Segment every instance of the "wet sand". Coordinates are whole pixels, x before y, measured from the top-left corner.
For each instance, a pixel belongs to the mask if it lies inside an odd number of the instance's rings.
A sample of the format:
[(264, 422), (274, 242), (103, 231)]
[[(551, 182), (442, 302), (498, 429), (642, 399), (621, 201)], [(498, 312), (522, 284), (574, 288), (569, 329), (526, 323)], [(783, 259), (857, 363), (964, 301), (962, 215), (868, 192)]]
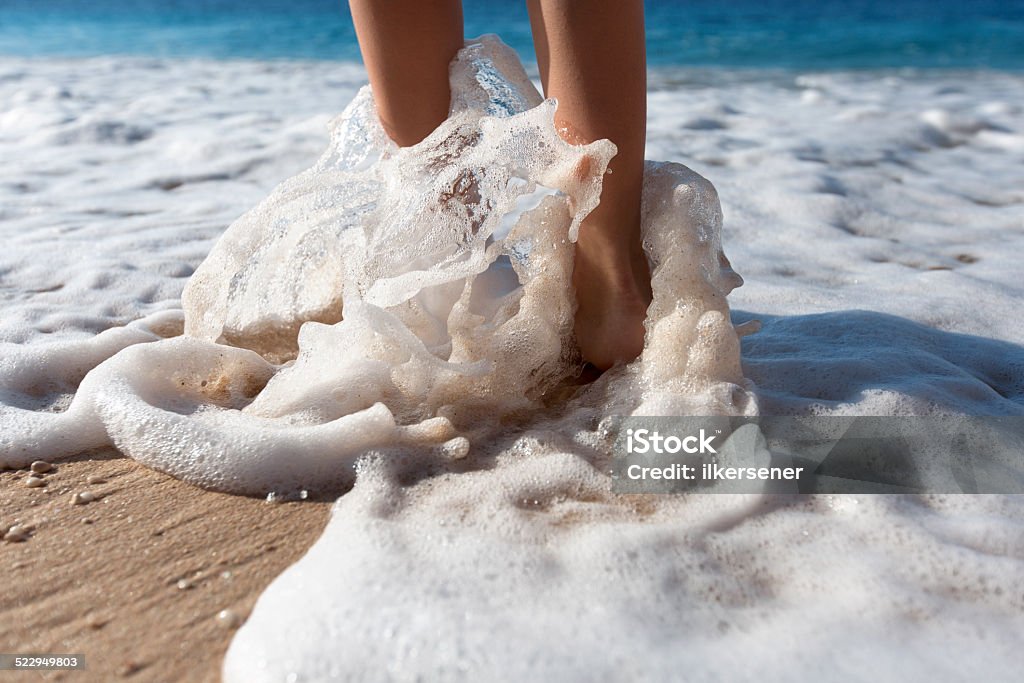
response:
[[(0, 472), (0, 531), (16, 524), (32, 528), (26, 541), (0, 541), (0, 576), (5, 578), (0, 600), (0, 653), (77, 654), (85, 656), (85, 671), (9, 674), (21, 680), (109, 681), (219, 681), (222, 657), (237, 627), (267, 585), (305, 552), (321, 533), (329, 514), (329, 501), (271, 504), (261, 500), (204, 491), (105, 451), (55, 465), (42, 488), (26, 487), (27, 470)], [(75, 492), (93, 491), (99, 499), (86, 504), (72, 504)], [(231, 612), (227, 619), (217, 618), (223, 609)]]

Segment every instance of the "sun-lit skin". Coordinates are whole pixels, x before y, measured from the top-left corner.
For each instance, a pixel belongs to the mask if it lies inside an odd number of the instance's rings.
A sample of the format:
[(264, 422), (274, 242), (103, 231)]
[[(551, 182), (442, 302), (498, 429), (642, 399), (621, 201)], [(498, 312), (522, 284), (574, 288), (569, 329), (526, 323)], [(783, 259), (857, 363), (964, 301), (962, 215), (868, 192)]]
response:
[[(565, 140), (577, 145), (608, 138), (619, 148), (606, 176), (599, 206), (584, 220), (577, 243), (573, 279), (578, 305), (575, 321), (576, 339), (584, 359), (602, 370), (637, 357), (643, 348), (645, 312), (651, 299), (650, 276), (640, 237), (640, 209), (646, 129), (646, 59), (642, 0), (598, 0), (582, 3), (565, 0), (527, 0), (544, 95), (559, 100), (556, 123)], [(397, 145), (410, 146), (422, 140), (446, 118), (449, 105), (448, 65), (463, 44), (462, 6), (460, 0), (350, 0), (352, 15), (382, 125)]]

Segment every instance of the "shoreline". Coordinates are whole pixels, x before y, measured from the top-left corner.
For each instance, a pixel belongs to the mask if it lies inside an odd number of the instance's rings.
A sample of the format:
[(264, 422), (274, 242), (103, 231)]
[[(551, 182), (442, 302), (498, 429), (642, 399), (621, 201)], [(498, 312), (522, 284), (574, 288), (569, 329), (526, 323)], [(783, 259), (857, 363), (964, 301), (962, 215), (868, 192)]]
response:
[[(807, 75), (897, 77), (926, 80), (931, 77), (1001, 76), (1024, 77), (1024, 65), (1006, 66), (958, 64), (940, 65), (894, 64), (875, 66), (801, 64), (736, 64), (652, 62), (648, 64), (648, 89), (659, 89), (669, 85), (692, 85), (712, 87), (740, 82), (775, 82), (788, 77)], [(366, 81), (365, 67), (360, 59), (334, 58), (219, 56), (184, 54), (149, 54), (132, 52), (25, 54), (0, 52), (0, 63), (18, 63), (61, 66), (118, 63), (129, 66), (176, 65), (247, 67), (268, 67), (276, 69), (346, 69), (343, 75), (354, 78), (364, 85)], [(524, 68), (531, 80), (540, 83), (538, 64), (526, 54), (520, 54)], [(680, 72), (693, 80), (680, 83), (664, 82)], [(726, 83), (718, 83), (723, 76)]]

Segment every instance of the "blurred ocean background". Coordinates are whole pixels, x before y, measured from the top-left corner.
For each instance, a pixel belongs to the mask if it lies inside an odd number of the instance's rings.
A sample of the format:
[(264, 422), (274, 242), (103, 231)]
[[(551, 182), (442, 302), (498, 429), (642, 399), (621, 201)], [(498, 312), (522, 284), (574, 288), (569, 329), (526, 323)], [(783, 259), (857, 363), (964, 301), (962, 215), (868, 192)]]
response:
[[(1024, 0), (713, 0), (650, 0), (646, 3), (650, 64), (810, 70), (898, 68), (985, 68), (1016, 71), (1024, 68)], [(4, 0), (0, 2), (0, 55), (37, 56), (82, 56), (118, 54), (170, 57), (269, 59), (358, 60), (359, 54), (346, 3), (339, 0)], [(532, 46), (525, 0), (465, 0), (466, 36), (494, 32), (518, 50), (526, 61), (532, 61)]]

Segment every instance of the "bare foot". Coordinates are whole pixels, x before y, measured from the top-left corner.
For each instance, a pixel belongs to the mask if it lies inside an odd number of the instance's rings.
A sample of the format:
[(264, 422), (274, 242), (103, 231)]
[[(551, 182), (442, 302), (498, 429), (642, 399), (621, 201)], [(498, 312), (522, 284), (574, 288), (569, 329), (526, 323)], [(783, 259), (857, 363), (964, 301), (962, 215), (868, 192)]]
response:
[(591, 228), (585, 240), (583, 233), (577, 244), (573, 280), (578, 306), (575, 319), (575, 334), (583, 359), (602, 370), (635, 359), (643, 349), (645, 333), (644, 323), (648, 306), (652, 300), (649, 267), (639, 243), (625, 249), (602, 238), (604, 232), (585, 225), (583, 231)]

